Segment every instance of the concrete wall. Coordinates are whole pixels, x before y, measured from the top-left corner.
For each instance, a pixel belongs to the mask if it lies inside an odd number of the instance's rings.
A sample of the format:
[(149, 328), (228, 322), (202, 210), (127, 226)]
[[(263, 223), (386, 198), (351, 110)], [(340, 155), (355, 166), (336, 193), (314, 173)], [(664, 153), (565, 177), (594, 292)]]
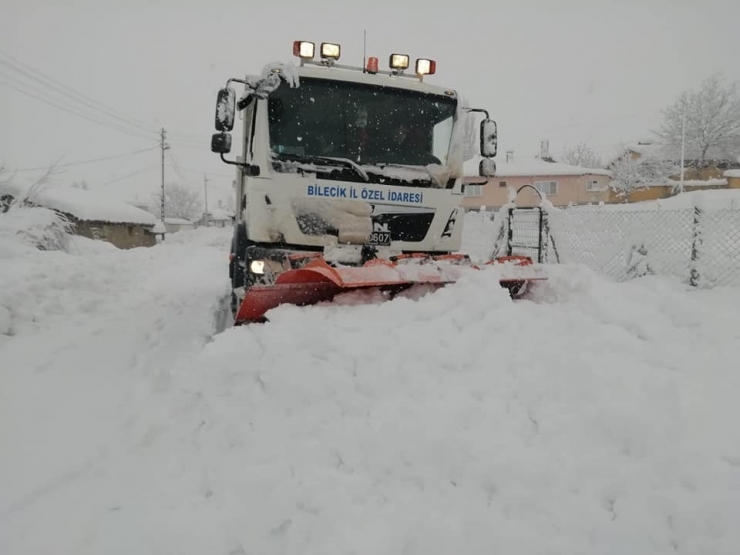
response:
[(102, 222), (81, 221), (71, 218), (69, 220), (74, 222), (75, 231), (78, 235), (97, 240), (102, 240), (108, 242), (121, 249), (126, 249), (140, 247), (150, 247), (156, 245), (156, 240), (155, 235), (151, 232), (152, 226), (136, 224), (125, 224)]

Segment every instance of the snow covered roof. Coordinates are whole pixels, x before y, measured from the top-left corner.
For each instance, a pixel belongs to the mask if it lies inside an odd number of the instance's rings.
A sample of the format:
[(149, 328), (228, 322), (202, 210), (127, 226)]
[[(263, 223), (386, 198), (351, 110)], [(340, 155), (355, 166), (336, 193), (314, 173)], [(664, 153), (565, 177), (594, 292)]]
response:
[(727, 170), (723, 175), (727, 178), (740, 178), (740, 169), (735, 169), (731, 170)]
[[(497, 166), (496, 177), (516, 177), (549, 176), (612, 175), (608, 170), (597, 168), (591, 169), (567, 164), (547, 162), (537, 158), (516, 158), (511, 162), (501, 161), (496, 161)], [(481, 158), (479, 155), (465, 162), (464, 167), (464, 175), (467, 177), (479, 177), (478, 168)]]
[(48, 187), (33, 196), (32, 201), (37, 204), (45, 207), (67, 213), (81, 220), (117, 223), (129, 223), (147, 225), (153, 225), (157, 223), (157, 219), (147, 212), (124, 202), (109, 198), (102, 194), (93, 191), (63, 186)]
[[(636, 153), (643, 157), (648, 156), (656, 159), (665, 160), (676, 160), (680, 159), (680, 151), (676, 148), (672, 149), (660, 143), (647, 142), (628, 143), (616, 150), (613, 156), (608, 163), (611, 164), (620, 158), (626, 153), (631, 151)], [(707, 160), (727, 161), (739, 158), (737, 154), (715, 147), (709, 149), (705, 156)], [(688, 144), (684, 155), (686, 160), (695, 160), (701, 157), (698, 149), (694, 148)]]
[(169, 217), (165, 217), (165, 223), (167, 224), (180, 225), (195, 225), (190, 221), (186, 219), (180, 218)]

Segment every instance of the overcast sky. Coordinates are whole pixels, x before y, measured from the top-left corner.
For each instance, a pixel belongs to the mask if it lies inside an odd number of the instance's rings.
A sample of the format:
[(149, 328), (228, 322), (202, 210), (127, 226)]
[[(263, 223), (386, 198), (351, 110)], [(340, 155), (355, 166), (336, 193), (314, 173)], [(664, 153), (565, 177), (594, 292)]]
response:
[[(0, 162), (11, 170), (44, 166), (61, 159), (62, 164), (130, 153), (157, 146), (157, 130), (164, 125), (173, 150), (168, 153), (167, 180), (178, 178), (173, 163), (194, 186), (202, 186), (203, 173), (208, 172), (214, 193), (228, 194), (231, 172), (209, 149), (216, 92), (228, 77), (259, 72), (266, 62), (292, 60), (292, 40), (341, 42), (343, 63), (362, 65), (363, 29), (367, 29), (367, 51), (385, 63), (391, 51), (437, 59), (437, 74), (429, 81), (459, 90), (476, 106), (486, 107), (499, 122), (501, 159), (507, 149), (523, 156), (537, 154), (541, 139), (548, 139), (554, 157), (565, 147), (584, 140), (603, 156), (619, 144), (646, 137), (660, 122), (660, 113), (680, 92), (719, 70), (732, 80), (740, 80), (740, 59), (737, 29), (739, 0), (541, 0), (428, 2), (375, 0), (371, 2), (216, 0), (3, 0), (0, 29)], [(68, 167), (58, 181), (88, 180), (89, 185), (112, 192), (154, 187), (159, 183), (159, 150)], [(113, 109), (119, 117), (141, 123), (134, 128), (77, 103), (21, 73), (29, 67)], [(63, 108), (109, 123), (104, 126), (65, 112)], [(33, 172), (18, 172), (18, 178), (29, 178)]]

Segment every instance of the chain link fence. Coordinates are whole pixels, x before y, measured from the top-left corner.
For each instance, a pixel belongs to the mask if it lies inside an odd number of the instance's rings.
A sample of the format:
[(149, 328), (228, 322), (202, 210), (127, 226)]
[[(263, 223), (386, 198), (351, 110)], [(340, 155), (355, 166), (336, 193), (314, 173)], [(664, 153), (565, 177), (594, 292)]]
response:
[(464, 245), (479, 260), (510, 254), (526, 255), (545, 263), (569, 263), (582, 264), (616, 281), (624, 281), (650, 274), (673, 276), (690, 285), (704, 288), (729, 285), (740, 286), (740, 208), (668, 208), (656, 206), (608, 205), (565, 208), (549, 211), (532, 208), (503, 209), (496, 213), (472, 212), (466, 214)]
[[(616, 205), (596, 207), (576, 207), (549, 212), (545, 217), (550, 237), (543, 256), (545, 262), (581, 263), (614, 280), (623, 281), (648, 274), (668, 275), (676, 277), (693, 286), (708, 287), (723, 285), (740, 285), (740, 209), (703, 209), (699, 207), (676, 209)], [(531, 235), (531, 226), (525, 223), (520, 232)], [(512, 221), (513, 233), (518, 233), (516, 216)]]

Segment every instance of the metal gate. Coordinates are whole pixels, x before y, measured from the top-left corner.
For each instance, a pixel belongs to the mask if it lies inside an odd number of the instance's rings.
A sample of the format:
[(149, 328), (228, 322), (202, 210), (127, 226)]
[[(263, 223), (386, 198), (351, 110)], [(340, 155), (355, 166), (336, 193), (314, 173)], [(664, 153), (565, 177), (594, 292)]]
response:
[(525, 208), (511, 207), (508, 212), (507, 255), (519, 255), (528, 256), (539, 263), (544, 261), (543, 249), (547, 244), (547, 237), (543, 236), (545, 215), (540, 207)]
[[(514, 255), (527, 256), (539, 263), (547, 262), (549, 258), (554, 258), (555, 262), (559, 262), (559, 256), (549, 228), (547, 212), (540, 207), (518, 207), (511, 204), (507, 209), (507, 213), (501, 215), (506, 217), (504, 224), (499, 228), (500, 232), (495, 242), (493, 257), (503, 255), (509, 256)], [(540, 192), (529, 185), (525, 185), (518, 190), (517, 195), (523, 188), (532, 187), (541, 198)]]

